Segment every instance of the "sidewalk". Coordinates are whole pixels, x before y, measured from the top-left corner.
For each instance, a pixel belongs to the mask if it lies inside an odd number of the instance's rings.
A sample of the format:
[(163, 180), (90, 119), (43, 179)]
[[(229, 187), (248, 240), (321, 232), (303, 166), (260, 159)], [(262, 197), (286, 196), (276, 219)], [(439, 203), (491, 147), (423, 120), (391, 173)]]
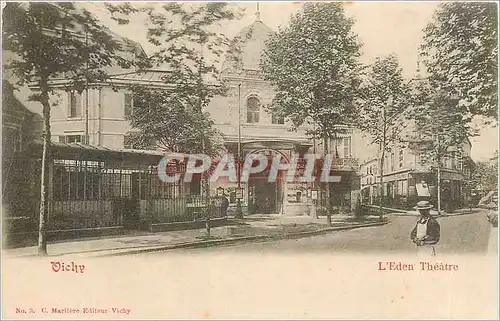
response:
[[(362, 223), (353, 221), (351, 217), (337, 215), (332, 217), (332, 227), (328, 226), (325, 217), (317, 219), (307, 216), (298, 216), (288, 217), (275, 214), (267, 215), (251, 215), (241, 219), (229, 219), (226, 226), (211, 228), (211, 239), (206, 239), (206, 229), (187, 230), (155, 233), (137, 232), (133, 234), (103, 238), (90, 238), (50, 243), (48, 247), (49, 256), (77, 256), (92, 257), (116, 255), (125, 255), (179, 248), (210, 246), (227, 243), (297, 237), (302, 237), (331, 231), (387, 224), (387, 222), (379, 222), (374, 219), (368, 219)], [(7, 249), (3, 251), (6, 257), (37, 257), (37, 246), (23, 248)]]
[[(446, 217), (463, 215), (474, 214), (479, 213), (483, 211), (483, 209), (477, 208), (472, 208), (472, 210), (470, 209), (460, 209), (456, 210), (451, 213), (446, 212), (442, 210), (440, 215), (438, 215), (438, 211), (434, 209), (430, 210), (431, 215), (439, 217)], [(418, 211), (414, 210), (407, 210), (397, 209), (385, 208), (393, 212), (389, 215), (400, 216), (418, 216), (420, 215)]]

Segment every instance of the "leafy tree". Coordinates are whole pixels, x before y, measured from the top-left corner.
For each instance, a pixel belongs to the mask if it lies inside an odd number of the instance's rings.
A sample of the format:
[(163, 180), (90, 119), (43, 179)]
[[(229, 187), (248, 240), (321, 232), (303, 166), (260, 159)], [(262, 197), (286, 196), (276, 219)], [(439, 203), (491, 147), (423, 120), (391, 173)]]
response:
[(400, 67), (396, 56), (392, 55), (383, 58), (377, 57), (368, 74), (366, 82), (363, 86), (363, 95), (360, 100), (358, 118), (356, 124), (358, 128), (369, 134), (372, 139), (372, 143), (379, 146), (380, 186), (380, 215), (382, 218), (384, 164), (386, 152), (390, 152), (395, 145), (401, 142), (401, 133), (407, 122), (405, 121), (406, 117), (401, 115), (402, 111), (409, 106), (410, 100), (410, 88), (403, 78), (402, 71)]
[(496, 151), (496, 156), (489, 161), (485, 161), (477, 162), (475, 169), (472, 176), (471, 187), (473, 189), (484, 191), (496, 190), (498, 182), (498, 151)]
[(48, 166), (51, 162), (50, 99), (54, 94), (51, 89), (51, 78), (64, 75), (68, 79), (67, 89), (81, 91), (90, 83), (103, 81), (106, 77), (106, 68), (115, 65), (119, 65), (126, 68), (131, 66), (132, 61), (120, 56), (122, 44), (112, 37), (101, 23), (86, 10), (78, 8), (75, 3), (46, 3), (30, 2), (28, 3), (8, 3), (5, 7), (3, 13), (3, 40), (4, 50), (10, 53), (4, 67), (16, 80), (16, 85), (35, 84), (37, 88), (29, 99), (39, 102), (42, 106), (44, 122), (41, 186), (39, 233), (38, 251), (40, 255), (47, 255), (46, 229), (48, 202)]
[(417, 96), (424, 100), (416, 101), (422, 104), (417, 106), (413, 109), (412, 117), (414, 118), (415, 131), (413, 133), (412, 148), (419, 153), (421, 158), (424, 163), (436, 169), (437, 173), (437, 183), (438, 211), (440, 214), (441, 208), (441, 179), (440, 175), (444, 160), (449, 157), (461, 157), (463, 145), (472, 134), (472, 129), (468, 125), (467, 119), (465, 118), (457, 107), (459, 99), (437, 88), (431, 88), (431, 82), (423, 82), (419, 87), (420, 92)]
[[(358, 94), (360, 67), (359, 59), (361, 45), (352, 29), (354, 24), (353, 19), (346, 17), (341, 3), (306, 3), (301, 11), (291, 18), (289, 25), (269, 38), (261, 66), (265, 80), (269, 81), (276, 91), (273, 101), (274, 111), (277, 117), (282, 117), (288, 120), (294, 130), (310, 121), (316, 125), (306, 131), (310, 137), (323, 139), (325, 155), (329, 153), (328, 147), (330, 138), (336, 140), (338, 134), (347, 131), (354, 117), (354, 103)], [(326, 200), (328, 208), (327, 213), (331, 214), (330, 193), (330, 186), (326, 183)]]
[(473, 116), (479, 115), (489, 117), (491, 121), (498, 120), (497, 108), (498, 92), (497, 83), (498, 71), (497, 67), (498, 61), (498, 7), (496, 3), (478, 2), (448, 2), (440, 4), (435, 14), (433, 20), (425, 29), (424, 41), (421, 49), (422, 57), (434, 87), (440, 86), (444, 91), (457, 93), (460, 102), (457, 106), (464, 117), (470, 122)]
[[(187, 4), (167, 3), (167, 4), (147, 6), (139, 9), (128, 4), (108, 5), (108, 9), (119, 23), (127, 23), (131, 18), (145, 17), (147, 28), (146, 39), (156, 47), (147, 61), (153, 66), (160, 66), (167, 69), (168, 73), (163, 80), (170, 87), (168, 92), (155, 91), (134, 88), (139, 99), (148, 103), (148, 108), (141, 108), (131, 116), (132, 126), (139, 130), (135, 137), (144, 143), (153, 144), (168, 150), (190, 153), (217, 154), (223, 146), (218, 131), (213, 128), (213, 122), (203, 111), (213, 96), (224, 94), (226, 87), (218, 79), (221, 55), (227, 51), (230, 57), (235, 57), (238, 50), (236, 45), (237, 39), (230, 40), (221, 33), (214, 31), (216, 26), (238, 17), (238, 13), (228, 8), (226, 3)], [(202, 187), (206, 205), (210, 203), (208, 174), (204, 172)], [(210, 230), (207, 222), (208, 237)], [(207, 218), (210, 213), (207, 207)]]
[(134, 86), (133, 90), (134, 94), (134, 111), (130, 117), (131, 125), (135, 130), (130, 137), (133, 145), (141, 148), (156, 149), (181, 153), (200, 153), (207, 151), (213, 156), (223, 148), (222, 136), (213, 126), (213, 122), (208, 115), (192, 111), (194, 109), (182, 101), (186, 97), (180, 97), (176, 94), (168, 91)]

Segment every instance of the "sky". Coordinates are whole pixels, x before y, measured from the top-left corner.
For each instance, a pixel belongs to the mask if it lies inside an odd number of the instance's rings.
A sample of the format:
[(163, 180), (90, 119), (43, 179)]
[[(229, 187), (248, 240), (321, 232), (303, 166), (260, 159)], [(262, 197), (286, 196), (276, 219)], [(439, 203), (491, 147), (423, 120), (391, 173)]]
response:
[[(372, 63), (376, 57), (394, 54), (398, 57), (404, 75), (408, 80), (416, 76), (418, 58), (418, 48), (421, 43), (425, 26), (430, 22), (433, 14), (438, 5), (438, 2), (345, 2), (346, 14), (355, 19), (354, 29), (363, 44), (361, 59), (363, 63)], [(260, 20), (274, 30), (286, 25), (292, 15), (301, 9), (302, 4), (297, 2), (259, 2)], [(154, 49), (145, 39), (146, 27), (143, 21), (132, 21), (129, 25), (119, 26), (108, 17), (100, 5), (94, 3), (85, 5), (115, 32), (141, 44), (147, 53)], [(493, 156), (494, 151), (498, 148), (498, 126), (494, 127), (481, 126), (480, 136), (471, 138), (472, 147), (471, 156), (475, 161), (486, 160)], [(230, 3), (235, 9), (244, 11), (241, 19), (233, 21), (224, 26), (225, 33), (229, 37), (235, 36), (240, 30), (254, 21), (257, 8), (257, 2)], [(144, 5), (142, 2), (133, 5)]]

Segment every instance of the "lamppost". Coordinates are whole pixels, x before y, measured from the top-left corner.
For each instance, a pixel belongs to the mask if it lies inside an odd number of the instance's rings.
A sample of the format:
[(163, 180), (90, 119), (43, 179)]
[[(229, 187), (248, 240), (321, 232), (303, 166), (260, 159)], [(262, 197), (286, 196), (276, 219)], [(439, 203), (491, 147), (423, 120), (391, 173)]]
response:
[[(441, 208), (441, 197), (442, 199), (441, 190), (441, 174), (442, 160), (443, 154), (447, 151), (449, 146), (445, 146), (441, 147), (441, 136), (444, 132), (444, 129), (440, 127), (437, 131), (436, 138), (436, 148), (438, 153), (437, 166), (437, 207), (438, 215), (442, 215)], [(455, 93), (453, 93), (445, 98), (448, 100), (444, 103), (458, 104), (459, 100), (459, 96)]]
[(241, 199), (243, 195), (241, 187), (241, 82), (238, 86), (238, 136), (237, 151), (238, 155), (237, 156), (238, 161), (237, 172), (237, 186), (236, 195), (237, 201), (236, 218), (243, 218), (243, 215), (241, 205)]

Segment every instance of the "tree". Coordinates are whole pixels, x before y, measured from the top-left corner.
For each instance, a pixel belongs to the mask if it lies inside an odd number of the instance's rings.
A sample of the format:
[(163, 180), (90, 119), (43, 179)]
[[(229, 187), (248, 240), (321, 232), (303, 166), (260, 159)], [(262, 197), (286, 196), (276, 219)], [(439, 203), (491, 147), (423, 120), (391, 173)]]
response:
[(496, 151), (497, 157), (489, 161), (483, 161), (477, 162), (474, 170), (472, 175), (471, 188), (475, 190), (486, 191), (491, 191), (497, 189), (498, 179), (498, 151)]
[[(276, 91), (272, 104), (277, 117), (283, 117), (290, 122), (294, 130), (310, 121), (316, 125), (306, 131), (310, 137), (322, 138), (325, 155), (329, 153), (329, 139), (336, 139), (338, 134), (347, 131), (354, 117), (354, 103), (358, 94), (360, 66), (358, 60), (361, 45), (356, 35), (352, 30), (354, 23), (353, 19), (345, 17), (343, 4), (338, 3), (306, 3), (301, 11), (291, 18), (289, 25), (269, 38), (261, 66), (265, 80), (269, 81)], [(330, 186), (326, 183), (326, 195), (327, 213), (331, 214)]]
[(441, 170), (443, 167), (443, 161), (449, 157), (453, 158), (462, 157), (462, 146), (473, 133), (466, 119), (457, 107), (458, 103), (458, 98), (453, 96), (439, 88), (433, 88), (430, 86), (431, 82), (423, 82), (419, 87), (419, 93), (416, 97), (416, 102), (420, 104), (413, 109), (412, 116), (414, 119), (415, 130), (413, 134), (412, 144), (412, 148), (419, 153), (423, 162), (436, 170), (437, 174), (437, 201), (438, 213), (441, 214)]
[[(132, 126), (139, 130), (135, 138), (141, 142), (170, 151), (216, 155), (223, 147), (219, 132), (213, 128), (213, 121), (203, 111), (208, 105), (212, 97), (225, 93), (226, 85), (218, 80), (221, 55), (227, 50), (229, 58), (234, 57), (238, 50), (236, 44), (237, 39), (229, 40), (222, 33), (214, 31), (216, 25), (235, 19), (238, 15), (224, 3), (184, 4), (170, 3), (159, 6), (153, 5), (138, 9), (127, 4), (115, 5), (107, 5), (110, 11), (119, 23), (127, 23), (134, 13), (146, 17), (147, 32), (146, 39), (156, 47), (148, 59), (148, 63), (153, 66), (160, 66), (167, 69), (168, 73), (163, 80), (170, 88), (165, 92), (135, 87), (134, 91), (143, 106), (131, 115)], [(209, 215), (210, 209), (210, 193), (208, 173), (204, 172), (202, 179), (202, 194), (206, 205), (207, 233), (210, 237)]]
[(440, 4), (435, 14), (433, 20), (425, 29), (424, 41), (421, 48), (422, 57), (432, 83), (440, 83), (443, 90), (456, 93), (460, 101), (458, 107), (462, 114), (470, 122), (474, 116), (485, 116), (494, 121), (499, 117), (497, 113), (498, 87), (497, 81), (498, 73), (498, 28), (498, 7), (496, 3), (479, 2), (448, 2)]
[(224, 147), (218, 130), (213, 127), (213, 122), (208, 115), (193, 112), (192, 108), (188, 107), (183, 101), (184, 98), (166, 90), (152, 89), (137, 86), (133, 86), (133, 91), (134, 111), (129, 117), (131, 127), (136, 130), (130, 134), (130, 138), (132, 145), (142, 148), (153, 149), (158, 149), (171, 152), (182, 153), (202, 153), (204, 149), (212, 154), (216, 153)]
[(50, 109), (50, 99), (54, 95), (51, 89), (51, 79), (55, 77), (65, 75), (68, 80), (67, 89), (72, 90), (83, 91), (88, 83), (99, 82), (106, 79), (106, 67), (118, 64), (126, 68), (131, 66), (132, 61), (122, 57), (118, 54), (123, 45), (111, 36), (103, 25), (86, 10), (81, 9), (72, 3), (9, 3), (5, 6), (3, 14), (3, 38), (4, 50), (11, 54), (5, 65), (5, 69), (16, 77), (16, 85), (35, 84), (37, 88), (29, 98), (42, 104), (44, 129), (43, 134), (43, 149), (41, 165), (41, 189), (38, 251), (40, 255), (47, 255), (47, 242), (46, 238), (48, 199), (48, 168), (52, 161), (51, 150)]
[(383, 58), (377, 57), (368, 75), (366, 83), (362, 88), (363, 94), (359, 108), (358, 118), (356, 123), (358, 128), (369, 134), (372, 139), (372, 143), (379, 146), (380, 186), (380, 217), (383, 218), (383, 181), (385, 157), (386, 152), (390, 152), (395, 145), (401, 141), (401, 132), (406, 123), (405, 117), (400, 114), (409, 105), (409, 87), (404, 81), (400, 67), (396, 56), (392, 55)]

